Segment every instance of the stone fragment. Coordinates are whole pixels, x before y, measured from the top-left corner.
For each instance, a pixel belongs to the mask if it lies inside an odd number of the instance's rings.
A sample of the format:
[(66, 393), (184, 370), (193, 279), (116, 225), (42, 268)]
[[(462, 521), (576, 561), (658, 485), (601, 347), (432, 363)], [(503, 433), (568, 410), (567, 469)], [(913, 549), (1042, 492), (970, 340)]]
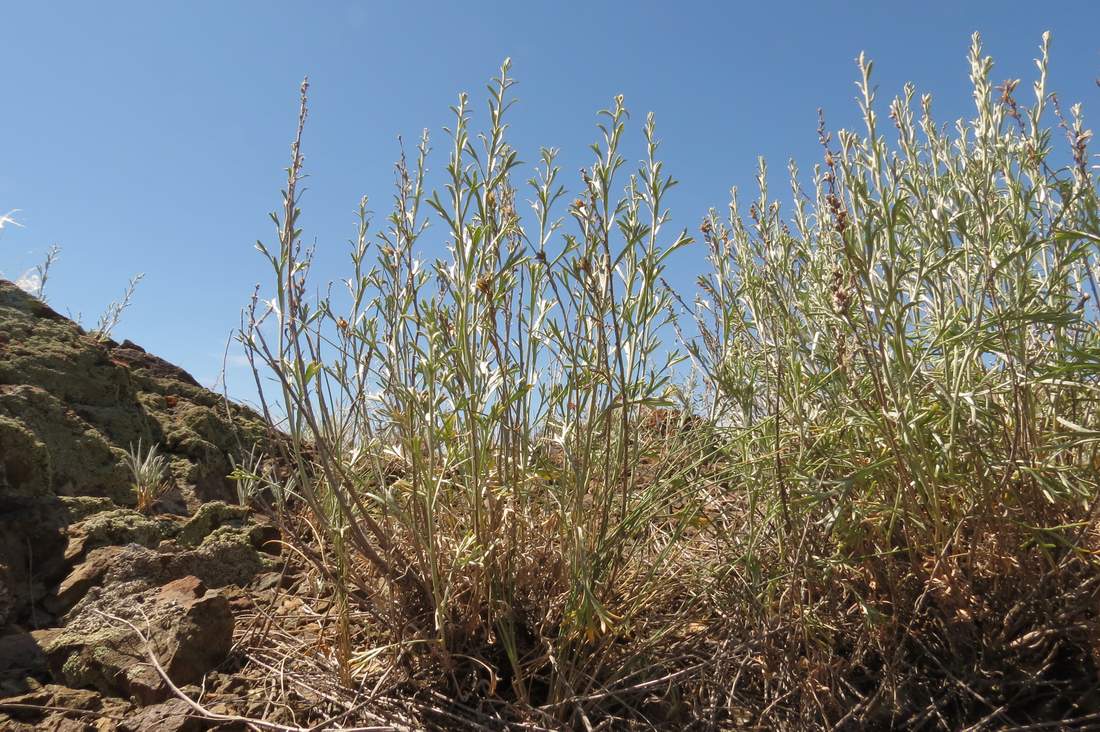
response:
[(142, 708), (127, 716), (118, 726), (118, 732), (196, 732), (205, 728), (202, 718), (197, 716), (189, 705), (181, 699), (173, 698), (161, 703)]

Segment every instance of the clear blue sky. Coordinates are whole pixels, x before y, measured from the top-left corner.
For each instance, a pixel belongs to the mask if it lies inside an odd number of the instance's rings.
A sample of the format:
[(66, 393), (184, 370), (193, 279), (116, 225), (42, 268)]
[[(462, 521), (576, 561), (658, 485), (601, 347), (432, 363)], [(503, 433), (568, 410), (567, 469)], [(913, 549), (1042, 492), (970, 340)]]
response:
[[(589, 2), (433, 3), (329, 2), (25, 2), (5, 2), (0, 57), (4, 111), (0, 118), (0, 213), (18, 207), (24, 228), (0, 232), (0, 271), (12, 279), (37, 262), (51, 243), (64, 248), (46, 291), (54, 308), (93, 320), (136, 271), (147, 275), (115, 336), (132, 339), (212, 384), (220, 369), (223, 347), (254, 285), (268, 276), (253, 242), (272, 233), (266, 213), (276, 207), (293, 126), (298, 82), (307, 73), (312, 81), (312, 114), (305, 145), (310, 178), (303, 219), (307, 240), (319, 243), (319, 275), (338, 277), (358, 198), (366, 193), (381, 214), (388, 208), (397, 135), (414, 140), (424, 127), (434, 134), (437, 172), (445, 161), (448, 108), (462, 89), (472, 92), (477, 124), (484, 119), (484, 84), (510, 55), (518, 81), (512, 139), (526, 161), (535, 161), (539, 146), (561, 147), (564, 181), (573, 187), (595, 135), (595, 113), (621, 92), (633, 114), (635, 140), (646, 111), (655, 111), (666, 169), (683, 182), (670, 199), (675, 225), (695, 228), (709, 206), (725, 206), (731, 185), (750, 191), (758, 154), (772, 162), (774, 190), (785, 188), (785, 161), (793, 155), (807, 171), (818, 158), (816, 108), (825, 107), (831, 128), (856, 125), (854, 57), (863, 49), (873, 58), (883, 104), (908, 79), (935, 95), (934, 109), (943, 122), (971, 112), (965, 55), (972, 30), (982, 31), (997, 80), (1022, 77), (1021, 94), (1028, 94), (1041, 32), (1052, 30), (1052, 85), (1066, 104), (1083, 101), (1088, 121), (1100, 114), (1100, 2), (635, 3)], [(675, 264), (674, 280), (689, 285), (702, 266), (700, 250), (689, 250)], [(252, 394), (241, 367), (230, 367), (230, 393)]]

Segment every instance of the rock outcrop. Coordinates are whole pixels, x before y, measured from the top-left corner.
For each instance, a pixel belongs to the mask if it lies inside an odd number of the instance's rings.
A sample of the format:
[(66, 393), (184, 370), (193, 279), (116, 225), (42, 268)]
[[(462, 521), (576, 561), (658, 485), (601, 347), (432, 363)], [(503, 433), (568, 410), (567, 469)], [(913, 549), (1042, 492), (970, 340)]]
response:
[(257, 415), (201, 387), (189, 374), (127, 341), (119, 344), (97, 338), (10, 283), (0, 280), (0, 499), (102, 496), (121, 506), (133, 505), (136, 500), (129, 476), (121, 461), (127, 449), (141, 441), (144, 445), (157, 444), (168, 457), (179, 498), (191, 509), (208, 500), (231, 500), (236, 494), (227, 476), (231, 469), (230, 456), (245, 451), (266, 435), (266, 426)]
[[(0, 729), (86, 729), (85, 722), (99, 715), (98, 730), (205, 729), (184, 701), (171, 697), (169, 686), (147, 657), (151, 650), (175, 686), (199, 683), (226, 658), (234, 638), (233, 600), (255, 576), (278, 569), (279, 533), (269, 522), (236, 503), (236, 491), (229, 477), (233, 464), (270, 439), (271, 432), (260, 416), (201, 387), (188, 373), (130, 343), (98, 339), (7, 281), (0, 280)], [(145, 511), (137, 511), (137, 495), (123, 458), (138, 443), (157, 446), (168, 462), (170, 489)]]

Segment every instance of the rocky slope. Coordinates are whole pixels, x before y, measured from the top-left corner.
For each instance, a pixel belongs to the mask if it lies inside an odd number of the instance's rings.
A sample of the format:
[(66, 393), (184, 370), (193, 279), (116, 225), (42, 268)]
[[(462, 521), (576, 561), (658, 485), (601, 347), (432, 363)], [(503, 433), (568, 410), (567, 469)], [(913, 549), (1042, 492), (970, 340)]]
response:
[[(196, 684), (227, 658), (233, 638), (235, 607), (245, 587), (279, 568), (277, 530), (236, 503), (231, 460), (240, 460), (270, 435), (259, 416), (201, 387), (189, 374), (128, 342), (101, 341), (7, 281), (0, 280), (0, 729), (189, 729), (199, 724), (148, 658), (151, 650), (174, 686)], [(128, 450), (139, 443), (158, 446), (170, 463), (170, 488), (151, 508), (139, 513), (132, 476), (123, 462)]]

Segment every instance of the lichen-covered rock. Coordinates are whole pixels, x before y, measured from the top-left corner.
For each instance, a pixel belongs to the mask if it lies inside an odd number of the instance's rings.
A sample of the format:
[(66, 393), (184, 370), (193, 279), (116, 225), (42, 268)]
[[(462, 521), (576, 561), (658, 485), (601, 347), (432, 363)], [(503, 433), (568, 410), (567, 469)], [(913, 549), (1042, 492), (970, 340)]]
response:
[(8, 336), (0, 348), (0, 495), (93, 495), (110, 497), (123, 506), (134, 501), (129, 477), (119, 461), (123, 453), (140, 440), (143, 445), (158, 444), (170, 460), (181, 489), (190, 494), (192, 509), (205, 500), (232, 499), (234, 492), (227, 476), (231, 468), (229, 454), (240, 456), (266, 437), (268, 430), (259, 416), (201, 387), (189, 374), (129, 342), (118, 343), (98, 339), (9, 282), (0, 279), (0, 331)]
[(95, 728), (89, 724), (105, 712), (103, 696), (93, 690), (74, 689), (54, 684), (46, 684), (4, 700), (8, 706), (4, 708), (8, 716), (0, 715), (0, 730), (19, 732), (23, 730), (48, 730), (53, 732), (73, 730), (81, 732)]
[(134, 712), (133, 704), (117, 697), (104, 696), (96, 691), (70, 688), (59, 684), (41, 684), (29, 679), (26, 687), (14, 695), (9, 695), (2, 701), (9, 706), (0, 708), (0, 730), (7, 732), (65, 732), (72, 730), (79, 732), (118, 732), (115, 722), (130, 718)]
[(45, 444), (22, 422), (11, 417), (0, 415), (0, 492), (24, 495), (46, 495), (49, 491), (51, 473), (49, 455)]
[[(263, 551), (278, 553), (278, 530), (231, 501), (237, 496), (228, 475), (233, 464), (270, 439), (270, 430), (259, 416), (201, 387), (189, 374), (130, 343), (99, 340), (10, 283), (0, 279), (0, 695), (67, 710), (0, 710), (0, 729), (87, 729), (100, 713), (111, 717), (111, 730), (190, 730), (197, 721), (178, 700), (165, 702), (168, 689), (147, 658), (142, 633), (175, 684), (199, 683), (225, 656), (231, 646), (233, 619), (229, 593), (239, 601), (240, 587), (277, 567), (276, 561)], [(139, 442), (145, 449), (154, 444), (168, 462), (170, 490), (154, 504), (155, 516), (133, 510), (137, 496), (124, 458)], [(41, 685), (49, 678), (86, 691)], [(138, 711), (118, 696), (151, 706)]]
[(206, 537), (218, 528), (227, 525), (242, 527), (249, 515), (248, 509), (243, 506), (218, 501), (214, 501), (202, 505), (180, 530), (178, 534), (178, 541), (185, 546), (199, 546)]
[(96, 514), (119, 509), (117, 505), (105, 497), (79, 496), (40, 496), (32, 497), (0, 496), (0, 568), (0, 594), (7, 595), (7, 610), (0, 613), (0, 633), (7, 622), (30, 621), (37, 626), (50, 621), (49, 613), (36, 612), (28, 618), (29, 607), (47, 597), (50, 591), (68, 572), (75, 561), (84, 554), (86, 542), (83, 537), (71, 532), (71, 524), (78, 523)]
[(96, 689), (105, 694), (121, 695), (142, 704), (152, 704), (168, 698), (169, 690), (159, 673), (147, 659), (151, 650), (174, 684), (181, 685), (197, 682), (225, 658), (231, 646), (234, 621), (226, 598), (216, 592), (208, 592), (200, 579), (190, 576), (136, 594), (100, 599), (99, 604), (86, 606), (83, 612), (68, 620), (64, 628), (34, 633), (54, 675), (72, 687)]
[(177, 544), (166, 551), (150, 549), (136, 544), (121, 546), (107, 546), (94, 549), (62, 580), (45, 606), (67, 622), (83, 613), (86, 605), (94, 605), (104, 598), (137, 593), (189, 575), (199, 577), (208, 587), (217, 588), (232, 585), (247, 585), (256, 575), (272, 570), (276, 562), (260, 554), (252, 544), (247, 528), (224, 527), (212, 533), (198, 548), (183, 550)]
[(53, 393), (34, 384), (0, 385), (0, 445), (3, 449), (4, 479), (0, 486), (0, 493), (12, 496), (85, 495), (108, 497), (118, 503), (133, 503), (135, 499), (127, 471), (121, 462), (124, 452), (111, 444), (109, 438), (79, 416)]
[(58, 498), (63, 508), (64, 517), (68, 523), (76, 523), (96, 514), (114, 510), (119, 507), (107, 498), (90, 496), (63, 496)]
[(84, 536), (84, 551), (104, 546), (115, 545), (137, 544), (147, 547), (156, 546), (161, 541), (173, 535), (178, 529), (176, 523), (168, 519), (155, 520), (131, 509), (119, 509), (112, 511), (97, 513), (75, 527), (72, 532)]
[[(133, 478), (123, 462), (127, 452), (139, 443), (146, 447), (156, 444), (169, 463), (173, 486), (158, 508), (188, 515), (209, 500), (232, 500), (236, 494), (229, 476), (233, 459), (241, 460), (256, 444), (268, 440), (269, 431), (260, 416), (201, 387), (190, 375), (130, 342), (102, 341), (9, 282), (0, 280), (0, 564), (10, 569), (4, 587), (13, 599), (6, 618), (23, 618), (84, 554), (100, 546), (135, 543), (153, 547), (171, 535), (169, 524), (117, 509), (136, 505)], [(70, 524), (85, 521), (79, 532), (70, 531)], [(196, 539), (195, 546), (218, 525), (213, 525)], [(49, 616), (37, 616), (38, 622), (50, 622)]]

